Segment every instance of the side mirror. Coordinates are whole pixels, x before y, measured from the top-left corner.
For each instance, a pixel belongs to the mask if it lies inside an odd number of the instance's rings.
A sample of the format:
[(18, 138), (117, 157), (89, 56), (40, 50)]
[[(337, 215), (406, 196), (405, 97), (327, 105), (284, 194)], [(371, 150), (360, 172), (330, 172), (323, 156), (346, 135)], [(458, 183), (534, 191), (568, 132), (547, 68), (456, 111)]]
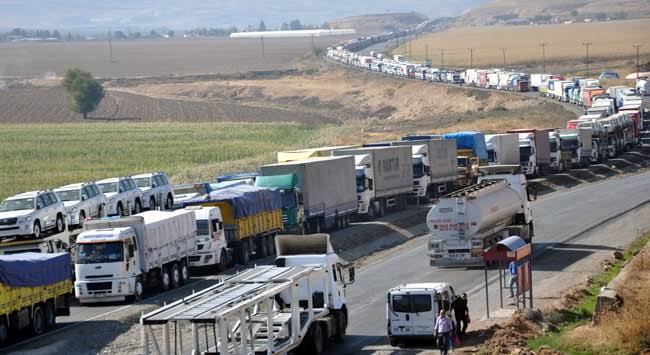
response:
[(41, 209), (45, 207), (40, 203), (37, 204), (37, 209)]
[(355, 281), (355, 270), (354, 266), (350, 265), (349, 267), (348, 265), (348, 281), (344, 284), (353, 284)]
[(528, 201), (535, 201), (537, 198), (537, 193), (536, 189), (530, 186), (527, 186), (526, 190), (528, 199)]
[(134, 248), (133, 244), (130, 244), (128, 247), (128, 253), (129, 257), (133, 258), (134, 256)]

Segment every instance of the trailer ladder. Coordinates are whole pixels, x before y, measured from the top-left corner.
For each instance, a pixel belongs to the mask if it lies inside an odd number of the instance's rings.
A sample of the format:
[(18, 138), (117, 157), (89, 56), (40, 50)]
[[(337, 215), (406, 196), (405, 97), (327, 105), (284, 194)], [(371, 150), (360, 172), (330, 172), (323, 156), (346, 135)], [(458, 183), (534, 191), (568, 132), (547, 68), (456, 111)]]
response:
[[(288, 267), (260, 266), (227, 278), (213, 286), (142, 316), (140, 321), (142, 350), (143, 354), (247, 354), (261, 353), (266, 354), (284, 353), (297, 347), (315, 320), (328, 316), (327, 299), (321, 304), (314, 306), (314, 291), (328, 295), (327, 284), (327, 272), (325, 267)], [(184, 342), (192, 345), (186, 349), (182, 348)], [(169, 335), (173, 324), (173, 336)], [(321, 288), (316, 290), (317, 285)]]

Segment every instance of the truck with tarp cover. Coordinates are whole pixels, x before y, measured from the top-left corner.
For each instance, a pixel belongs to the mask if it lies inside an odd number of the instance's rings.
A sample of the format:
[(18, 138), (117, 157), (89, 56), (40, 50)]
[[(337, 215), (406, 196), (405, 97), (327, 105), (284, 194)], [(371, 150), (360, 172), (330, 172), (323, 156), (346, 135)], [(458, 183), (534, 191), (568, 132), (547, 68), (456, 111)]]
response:
[(442, 139), (448, 140), (455, 140), (457, 148), (458, 177), (457, 184), (460, 187), (465, 187), (475, 183), (478, 176), (478, 167), (489, 165), (489, 158), (484, 134), (480, 132), (470, 132), (458, 132), (443, 134)]
[(55, 326), (57, 316), (70, 314), (69, 306), (73, 290), (73, 280), (71, 264), (71, 258), (69, 253), (52, 253), (25, 252), (11, 255), (0, 255), (0, 347), (8, 341), (10, 336), (25, 331), (38, 335)]
[(304, 233), (319, 232), (326, 229), (340, 229), (349, 225), (352, 216), (356, 214), (358, 209), (356, 186), (355, 161), (353, 156), (340, 156), (338, 157), (328, 157), (312, 158), (305, 160), (265, 165), (260, 168), (260, 175), (255, 182), (257, 187), (277, 188), (282, 191), (282, 206), (285, 217), (285, 225), (287, 230), (294, 230)]
[[(229, 251), (237, 263), (245, 265), (249, 262), (252, 254), (259, 258), (274, 254), (274, 238), (276, 234), (284, 229), (282, 221), (282, 197), (281, 190), (277, 188), (264, 188), (247, 185), (239, 185), (234, 187), (215, 190), (206, 196), (185, 202), (185, 206), (199, 205), (219, 207), (223, 221), (223, 228)], [(259, 181), (259, 176), (255, 181)]]

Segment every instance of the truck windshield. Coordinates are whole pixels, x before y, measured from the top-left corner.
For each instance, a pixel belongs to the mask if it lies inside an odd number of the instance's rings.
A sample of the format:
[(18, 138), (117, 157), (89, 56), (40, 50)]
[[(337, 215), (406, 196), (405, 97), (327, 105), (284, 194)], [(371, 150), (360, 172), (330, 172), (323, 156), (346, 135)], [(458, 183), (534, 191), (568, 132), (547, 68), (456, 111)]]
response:
[(557, 144), (554, 138), (553, 140), (551, 140), (549, 144), (550, 150), (550, 152), (557, 152)]
[(491, 149), (489, 150), (487, 150), (488, 156), (488, 161), (492, 163), (496, 162), (496, 154), (495, 150)]
[(532, 153), (532, 147), (530, 146), (521, 146), (519, 147), (520, 153), (520, 162), (525, 163), (523, 162), (528, 162)]
[(19, 199), (5, 200), (0, 206), (0, 212), (34, 209), (34, 198), (27, 198), (25, 199)]
[(357, 192), (362, 192), (366, 190), (365, 184), (366, 180), (366, 176), (364, 172), (363, 168), (359, 168), (357, 169), (356, 170), (356, 178)]
[(75, 189), (73, 190), (69, 190), (55, 191), (55, 193), (59, 198), (62, 201), (79, 201), (80, 197), (79, 190)]
[(578, 148), (579, 144), (577, 137), (565, 137), (561, 138), (561, 148), (564, 150), (574, 150)]
[(403, 313), (414, 313), (427, 312), (432, 310), (432, 300), (430, 295), (392, 295), (392, 308), (394, 312)]
[(123, 261), (123, 242), (109, 242), (107, 243), (81, 243), (76, 245), (76, 264), (89, 264), (106, 263), (119, 262)]
[(288, 190), (282, 190), (281, 192), (282, 204), (282, 208), (286, 209), (290, 208), (294, 208), (297, 205), (295, 197), (294, 190), (290, 189)]
[(458, 167), (467, 167), (468, 165), (468, 159), (466, 158), (459, 158), (458, 157), (457, 162)]
[(117, 192), (117, 182), (112, 182), (114, 183), (106, 183), (98, 184), (98, 186), (100, 189), (102, 193), (110, 193)]
[(413, 176), (415, 179), (419, 179), (425, 175), (425, 169), (424, 164), (421, 157), (415, 157), (417, 158), (413, 158)]
[(196, 222), (197, 230), (197, 235), (209, 235), (209, 221), (207, 220), (198, 220), (197, 218)]
[(137, 186), (141, 188), (150, 187), (151, 185), (151, 178), (147, 177), (143, 177), (145, 178), (135, 178), (133, 179)]

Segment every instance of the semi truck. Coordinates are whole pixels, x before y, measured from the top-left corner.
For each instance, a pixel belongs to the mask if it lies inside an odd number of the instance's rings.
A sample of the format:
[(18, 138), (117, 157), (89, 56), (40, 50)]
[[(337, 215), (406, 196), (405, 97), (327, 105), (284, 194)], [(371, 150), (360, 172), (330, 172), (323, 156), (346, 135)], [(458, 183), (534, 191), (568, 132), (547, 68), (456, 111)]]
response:
[(520, 163), (519, 150), (519, 140), (517, 134), (493, 134), (489, 135), (485, 135), (485, 139), (488, 156), (488, 165), (503, 165), (518, 164)]
[(189, 268), (188, 257), (196, 253), (196, 222), (194, 213), (190, 211), (179, 210), (175, 211), (148, 211), (128, 217), (94, 220), (85, 222), (83, 232), (78, 235), (75, 247), (75, 297), (82, 303), (90, 303), (138, 300), (142, 298), (145, 287), (158, 286), (164, 291), (180, 286), (189, 280)]
[(282, 196), (282, 212), (287, 230), (299, 231), (303, 233), (319, 232), (328, 229), (338, 229), (347, 227), (358, 209), (356, 186), (355, 162), (353, 156), (341, 156), (337, 157), (323, 157), (297, 161), (265, 165), (260, 168), (260, 175), (256, 181), (256, 186), (281, 189)]
[(431, 233), (428, 243), (428, 249), (431, 266), (447, 267), (466, 266), (478, 266), (483, 264), (482, 255), (483, 251), (508, 236), (517, 235), (530, 244), (533, 236), (533, 217), (529, 201), (533, 198), (528, 195), (526, 179), (519, 166), (513, 165), (484, 167), (480, 169), (484, 175), (479, 177), (479, 183), (441, 197), (427, 215), (427, 225)]
[(358, 146), (350, 145), (343, 146), (324, 147), (304, 149), (289, 151), (277, 152), (277, 159), (278, 163), (283, 163), (287, 162), (304, 160), (306, 159), (320, 157), (327, 157), (331, 156), (333, 151), (337, 150), (355, 148)]
[(333, 339), (344, 340), (351, 310), (347, 304), (346, 287), (354, 283), (354, 268), (339, 258), (332, 247), (327, 234), (310, 235), (280, 235), (275, 240), (278, 255), (273, 266), (258, 266), (226, 278), (214, 285), (142, 316), (140, 321), (142, 354), (150, 354), (149, 349), (156, 349), (163, 354), (177, 353), (210, 354), (254, 353), (261, 354), (285, 354), (294, 351), (307, 354), (322, 354), (325, 343)]
[(515, 133), (519, 134), (519, 142), (520, 164), (521, 164), (523, 173), (528, 176), (542, 176), (550, 164), (550, 151), (549, 136), (547, 130), (535, 129), (517, 129), (515, 130), (510, 130), (506, 133)]
[(592, 155), (591, 135), (592, 135), (591, 129), (584, 128), (582, 129), (560, 129), (559, 132), (560, 133), (561, 149), (566, 150), (571, 152), (571, 167), (576, 167), (583, 168), (589, 165), (591, 161)]
[(390, 144), (397, 146), (410, 146), (412, 151), (413, 165), (413, 192), (416, 197), (427, 197), (432, 198), (441, 196), (452, 190), (455, 186), (458, 174), (457, 148), (454, 140), (443, 140), (439, 137), (435, 139), (427, 137), (420, 139), (418, 137), (406, 136), (400, 141), (395, 141)]
[(57, 316), (66, 316), (70, 314), (73, 281), (70, 253), (52, 253), (25, 252), (11, 255), (0, 255), (0, 346), (6, 344), (13, 336), (28, 332), (39, 335), (55, 326)]
[(561, 143), (559, 130), (552, 129), (548, 131), (549, 137), (549, 154), (550, 158), (549, 169), (550, 169), (556, 172), (563, 172), (569, 169), (571, 162), (571, 151), (563, 150)]
[[(218, 207), (221, 215), (223, 226), (223, 231), (227, 245), (228, 259), (242, 265), (248, 264), (253, 256), (257, 258), (262, 258), (273, 254), (273, 237), (284, 230), (282, 205), (283, 197), (279, 189), (262, 188), (248, 185), (239, 185), (232, 187), (212, 191), (207, 197), (187, 202), (186, 206)], [(260, 177), (255, 180), (259, 181)]]
[(225, 236), (223, 218), (219, 207), (189, 206), (184, 209), (192, 212), (195, 214), (197, 233), (197, 244), (196, 253), (188, 258), (191, 267), (211, 267), (216, 269), (216, 271), (223, 271), (230, 265), (232, 258)]
[(413, 189), (412, 149), (407, 146), (389, 146), (385, 147), (372, 147), (338, 150), (333, 152), (333, 156), (354, 156), (355, 162), (357, 200), (358, 204), (358, 215), (374, 218), (383, 216), (386, 209), (402, 210), (406, 208), (407, 202), (407, 197)]

